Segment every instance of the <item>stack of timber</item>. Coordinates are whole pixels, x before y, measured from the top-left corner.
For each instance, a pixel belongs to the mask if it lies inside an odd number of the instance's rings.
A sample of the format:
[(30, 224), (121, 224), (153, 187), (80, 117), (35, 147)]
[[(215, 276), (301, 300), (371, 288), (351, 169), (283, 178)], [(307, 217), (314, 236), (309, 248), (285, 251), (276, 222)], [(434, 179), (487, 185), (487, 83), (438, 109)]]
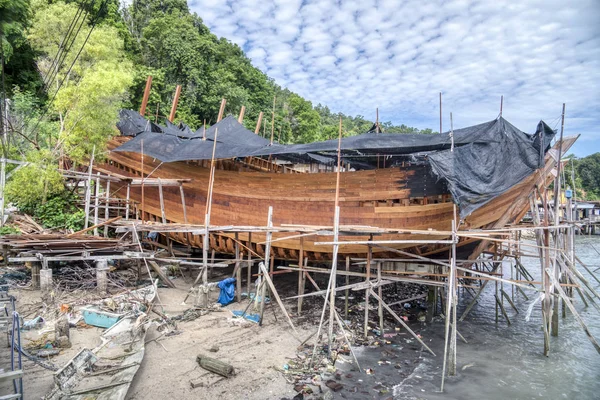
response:
[(52, 234), (23, 234), (21, 235), (7, 235), (0, 238), (0, 245), (9, 250), (20, 253), (45, 254), (52, 254), (54, 255), (78, 252), (99, 253), (113, 251), (124, 251), (124, 243), (116, 239), (110, 239), (80, 234), (74, 235)]

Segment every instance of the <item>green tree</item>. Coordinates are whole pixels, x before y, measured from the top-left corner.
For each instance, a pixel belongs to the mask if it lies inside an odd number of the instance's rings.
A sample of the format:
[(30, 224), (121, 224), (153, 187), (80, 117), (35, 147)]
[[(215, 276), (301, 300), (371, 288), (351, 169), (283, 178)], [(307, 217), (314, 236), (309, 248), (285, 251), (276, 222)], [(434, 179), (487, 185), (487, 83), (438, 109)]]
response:
[[(56, 78), (50, 85), (50, 89), (58, 90), (50, 108), (59, 123), (58, 139), (52, 150), (56, 156), (66, 154), (74, 161), (83, 162), (90, 155), (93, 148), (102, 150), (115, 132), (114, 126), (118, 118), (118, 112), (128, 95), (128, 90), (133, 80), (132, 64), (127, 58), (123, 50), (123, 41), (119, 36), (116, 28), (108, 26), (96, 26), (87, 40), (88, 32), (93, 28), (89, 26), (82, 30), (83, 34), (77, 36), (72, 47), (66, 56), (64, 65), (60, 67)], [(37, 8), (29, 34), (29, 39), (33, 47), (40, 55), (37, 60), (38, 68), (43, 76), (48, 76), (52, 68), (52, 61), (56, 54), (60, 43), (58, 39), (64, 37), (70, 23), (77, 11), (77, 6), (60, 2)], [(72, 63), (74, 68), (69, 69)]]

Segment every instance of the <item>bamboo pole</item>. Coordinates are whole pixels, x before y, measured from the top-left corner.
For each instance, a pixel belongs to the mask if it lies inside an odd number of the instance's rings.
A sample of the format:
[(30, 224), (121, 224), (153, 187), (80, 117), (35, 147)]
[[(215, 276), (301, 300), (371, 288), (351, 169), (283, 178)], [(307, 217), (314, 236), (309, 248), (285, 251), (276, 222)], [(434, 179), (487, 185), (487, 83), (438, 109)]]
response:
[[(368, 334), (369, 306), (369, 299), (370, 291), (367, 287), (365, 290), (365, 300), (364, 331), (364, 338), (368, 338)], [(366, 277), (365, 282), (370, 285), (371, 266), (372, 248), (369, 244), (367, 254), (366, 273)], [(372, 239), (372, 234), (370, 238)]]
[[(301, 238), (300, 241), (299, 258), (298, 263), (301, 270), (298, 273), (298, 295), (304, 295), (304, 282), (303, 277), (304, 273), (303, 269), (304, 253), (304, 238)], [(298, 300), (297, 311), (298, 315), (300, 315), (302, 310), (303, 298), (299, 296)]]
[(600, 346), (592, 334), (589, 329), (572, 304), (568, 297), (560, 286), (555, 280), (549, 269), (547, 269), (546, 272), (553, 284), (558, 290), (560, 296), (582, 327), (584, 331), (593, 345), (597, 352), (600, 354)]
[(180, 183), (179, 187), (180, 189), (181, 201), (182, 205), (182, 209), (184, 221), (184, 225), (188, 223), (187, 216), (187, 212), (185, 200), (185, 196), (184, 192), (183, 183)]
[(125, 219), (128, 220), (129, 220), (130, 207), (130, 190), (131, 186), (129, 182), (127, 185), (126, 196), (126, 202)]
[[(378, 288), (378, 297), (379, 295), (378, 310), (379, 321), (380, 337), (383, 338), (384, 336), (384, 322), (383, 313), (382, 288), (381, 284)], [(379, 261), (377, 264), (377, 281), (381, 283), (381, 264)]]
[[(105, 220), (109, 220), (109, 207), (110, 191), (110, 187), (111, 181), (107, 180), (106, 186), (105, 203), (105, 210), (104, 216)], [(104, 225), (104, 237), (108, 237), (108, 225)]]
[[(267, 238), (267, 243), (265, 247), (264, 261), (265, 263), (270, 260), (271, 242), (272, 233), (269, 229), (266, 234)], [(265, 302), (266, 290), (265, 286), (262, 291), (262, 296), (260, 306), (260, 315), (259, 326), (262, 326), (263, 319), (264, 313)], [(267, 221), (267, 227), (270, 228), (272, 227), (272, 223), (273, 207), (269, 206), (268, 210)], [(268, 270), (265, 274), (263, 271), (263, 283), (265, 279), (264, 275), (268, 275)], [(262, 269), (259, 263), (259, 270)]]
[(370, 288), (370, 293), (377, 301), (381, 301), (384, 308), (404, 327), (422, 346), (434, 356), (436, 356), (435, 354), (421, 339), (398, 315), (379, 297), (377, 293)]
[[(252, 259), (252, 250), (248, 248), (247, 263), (247, 293), (249, 297), (250, 295), (251, 284), (252, 264), (253, 266)], [(252, 246), (252, 232), (248, 232), (248, 246)], [(258, 293), (254, 294), (258, 296)]]
[(91, 198), (91, 187), (93, 166), (95, 154), (95, 145), (94, 145), (89, 165), (88, 172), (88, 176), (86, 189), (85, 200), (85, 217), (84, 228), (87, 228), (89, 225), (89, 217)]
[(140, 142), (141, 154), (141, 169), (140, 171), (142, 180), (141, 183), (141, 220), (143, 223), (145, 219), (144, 215), (145, 211), (144, 180), (144, 157), (143, 144), (143, 140), (142, 138)]
[(164, 204), (164, 200), (162, 183), (160, 178), (158, 178), (159, 198), (159, 202), (161, 211), (161, 215), (162, 223), (166, 225), (167, 220), (166, 219), (166, 213)]
[(274, 96), (273, 104), (272, 117), (271, 132), (270, 145), (272, 145), (274, 140), (274, 126), (275, 112), (276, 96)]
[[(349, 295), (349, 289), (345, 289), (345, 296), (344, 319), (348, 321), (348, 315)], [(350, 282), (349, 270), (350, 268), (350, 258), (348, 255), (346, 258), (346, 286), (349, 286)]]
[(235, 273), (236, 283), (237, 301), (241, 303), (241, 293), (242, 289), (241, 274), (240, 250), (239, 235), (236, 231), (235, 236), (235, 258), (236, 260), (234, 269)]
[(97, 224), (98, 226), (99, 208), (100, 184), (100, 174), (98, 171), (97, 176), (95, 183), (95, 191), (94, 212), (94, 224), (97, 228), (94, 228), (94, 236), (98, 236), (98, 231)]

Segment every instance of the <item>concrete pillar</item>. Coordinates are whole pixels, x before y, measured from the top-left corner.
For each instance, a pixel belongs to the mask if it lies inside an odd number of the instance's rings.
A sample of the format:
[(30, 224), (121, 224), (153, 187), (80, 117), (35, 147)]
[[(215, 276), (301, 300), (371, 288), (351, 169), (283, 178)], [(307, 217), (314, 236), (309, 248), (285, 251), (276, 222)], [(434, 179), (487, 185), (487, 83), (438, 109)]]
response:
[(52, 280), (52, 270), (49, 268), (45, 269), (41, 269), (40, 272), (40, 283), (41, 289), (43, 292), (47, 292), (52, 290), (53, 285)]
[(36, 290), (40, 289), (40, 272), (41, 266), (39, 263), (35, 262), (26, 262), (26, 266), (30, 268), (31, 269), (32, 277), (32, 287), (35, 291)]
[(107, 275), (109, 268), (106, 260), (96, 260), (96, 272), (97, 286), (97, 290), (102, 293), (106, 293), (107, 291), (108, 279)]

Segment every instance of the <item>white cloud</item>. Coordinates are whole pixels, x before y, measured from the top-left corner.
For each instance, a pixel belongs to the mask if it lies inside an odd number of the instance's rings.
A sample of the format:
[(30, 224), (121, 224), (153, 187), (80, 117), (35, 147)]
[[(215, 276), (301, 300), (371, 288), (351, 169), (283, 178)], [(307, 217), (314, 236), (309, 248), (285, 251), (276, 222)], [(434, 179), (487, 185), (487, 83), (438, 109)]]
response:
[(600, 8), (597, 0), (575, 0), (568, 2), (555, 0), (489, 1), (477, 0), (435, 1), (354, 0), (278, 0), (266, 3), (255, 0), (230, 1), (194, 0), (189, 5), (217, 35), (225, 37), (245, 48), (253, 63), (276, 80), (278, 84), (298, 93), (312, 102), (326, 104), (334, 111), (373, 117), (378, 106), (382, 120), (438, 130), (438, 93), (443, 92), (444, 127), (449, 127), (449, 112), (453, 113), (456, 128), (496, 118), (499, 111), (499, 97), (504, 94), (504, 116), (521, 129), (532, 132), (541, 118), (555, 125), (563, 102), (567, 103), (566, 134), (583, 133), (575, 152), (581, 156), (600, 150)]

